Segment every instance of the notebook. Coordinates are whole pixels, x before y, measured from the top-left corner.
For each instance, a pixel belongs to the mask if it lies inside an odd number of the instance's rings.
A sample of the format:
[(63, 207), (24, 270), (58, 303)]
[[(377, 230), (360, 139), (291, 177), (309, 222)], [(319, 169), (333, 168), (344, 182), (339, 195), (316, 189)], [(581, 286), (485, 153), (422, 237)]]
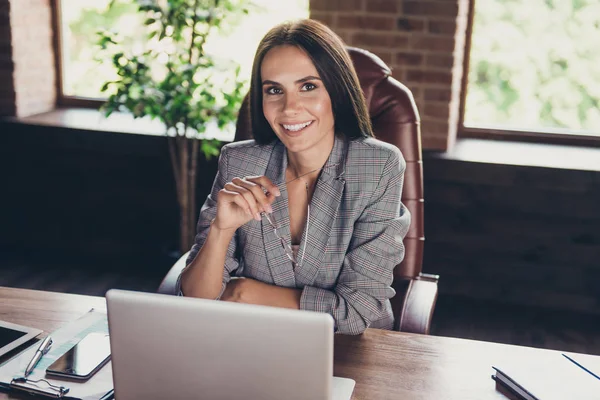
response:
[(569, 355), (556, 352), (551, 357), (542, 359), (530, 359), (526, 361), (512, 364), (492, 367), (495, 371), (494, 379), (505, 388), (522, 400), (564, 400), (568, 399), (587, 400), (600, 400), (600, 380), (594, 371), (600, 368), (600, 357), (592, 358), (575, 355)]
[(116, 400), (193, 399), (201, 398), (215, 400), (246, 399), (277, 400), (350, 400), (355, 383), (352, 379), (333, 377), (333, 352), (334, 322), (330, 314), (305, 311), (119, 290), (112, 289), (106, 293)]

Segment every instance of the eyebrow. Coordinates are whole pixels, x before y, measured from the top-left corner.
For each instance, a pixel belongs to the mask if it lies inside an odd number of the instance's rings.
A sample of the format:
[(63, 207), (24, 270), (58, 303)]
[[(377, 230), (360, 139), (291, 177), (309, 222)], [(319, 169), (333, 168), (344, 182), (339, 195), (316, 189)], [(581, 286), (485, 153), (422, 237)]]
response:
[[(303, 78), (299, 79), (295, 81), (295, 84), (303, 83), (307, 81), (313, 80), (317, 80), (321, 81), (321, 77), (320, 79), (319, 77), (310, 75)], [(279, 85), (279, 83), (274, 81), (268, 80), (264, 80), (261, 85), (265, 85), (269, 84), (274, 85)]]

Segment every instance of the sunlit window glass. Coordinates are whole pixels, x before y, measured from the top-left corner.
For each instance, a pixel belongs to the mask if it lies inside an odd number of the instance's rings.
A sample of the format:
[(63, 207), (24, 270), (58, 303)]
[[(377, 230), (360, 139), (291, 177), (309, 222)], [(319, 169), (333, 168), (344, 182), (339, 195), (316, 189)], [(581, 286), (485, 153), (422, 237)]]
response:
[(468, 127), (540, 131), (600, 135), (600, 53), (598, 45), (600, 38), (600, 2), (596, 0), (476, 0), (475, 7), (464, 123)]
[[(110, 61), (97, 62), (96, 32), (109, 29), (119, 33), (125, 39), (124, 46), (126, 51), (140, 52), (147, 40), (147, 32), (143, 29), (144, 15), (137, 12), (136, 0), (117, 0), (113, 7), (109, 7), (110, 0), (60, 0), (62, 87), (63, 95), (70, 97), (102, 98), (107, 95), (100, 90), (103, 83), (112, 80), (115, 74)], [(260, 39), (271, 27), (286, 20), (309, 17), (308, 0), (252, 0), (253, 5), (251, 13), (240, 18), (236, 25), (212, 36), (206, 46), (206, 51), (217, 57), (232, 60), (240, 64), (241, 70), (241, 79), (249, 80), (254, 53)]]

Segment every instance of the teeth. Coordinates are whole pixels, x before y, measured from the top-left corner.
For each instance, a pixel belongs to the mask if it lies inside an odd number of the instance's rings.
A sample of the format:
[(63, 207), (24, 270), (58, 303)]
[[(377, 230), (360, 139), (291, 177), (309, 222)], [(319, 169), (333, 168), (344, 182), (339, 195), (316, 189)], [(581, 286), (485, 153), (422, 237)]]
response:
[(283, 127), (287, 130), (294, 131), (298, 131), (306, 127), (312, 123), (312, 121), (308, 121), (308, 122), (301, 124), (289, 125), (285, 125), (284, 123)]

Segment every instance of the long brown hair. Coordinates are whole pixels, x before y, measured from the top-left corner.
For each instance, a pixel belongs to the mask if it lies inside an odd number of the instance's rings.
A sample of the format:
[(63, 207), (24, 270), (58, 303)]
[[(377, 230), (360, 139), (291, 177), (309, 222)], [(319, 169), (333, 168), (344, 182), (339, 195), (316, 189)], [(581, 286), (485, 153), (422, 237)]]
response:
[(315, 20), (305, 19), (297, 21), (286, 22), (274, 27), (266, 34), (258, 45), (253, 64), (250, 88), (250, 111), (253, 135), (256, 142), (260, 144), (268, 144), (277, 138), (271, 127), (265, 118), (262, 105), (263, 96), (262, 89), (261, 66), (264, 58), (268, 51), (278, 46), (287, 45), (295, 46), (303, 50), (311, 59), (331, 99), (336, 132), (350, 139), (373, 136), (371, 123), (363, 93), (352, 62), (341, 39), (327, 26)]

